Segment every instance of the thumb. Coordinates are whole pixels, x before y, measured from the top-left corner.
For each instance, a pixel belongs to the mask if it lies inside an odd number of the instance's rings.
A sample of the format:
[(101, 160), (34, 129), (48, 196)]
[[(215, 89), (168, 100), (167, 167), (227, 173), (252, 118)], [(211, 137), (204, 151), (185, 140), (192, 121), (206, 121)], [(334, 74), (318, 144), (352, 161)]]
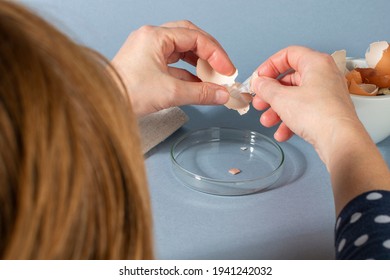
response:
[(212, 83), (200, 82), (189, 82), (180, 80), (176, 80), (176, 94), (175, 101), (177, 106), (184, 105), (194, 104), (195, 105), (214, 105), (225, 104), (228, 100), (230, 95), (226, 89), (222, 86), (217, 85)]
[(263, 76), (256, 76), (258, 77), (254, 77), (251, 83), (251, 89), (256, 93), (256, 97), (260, 97), (263, 101), (271, 105), (272, 107), (272, 105), (281, 93), (285, 88), (286, 87), (282, 85), (275, 79)]

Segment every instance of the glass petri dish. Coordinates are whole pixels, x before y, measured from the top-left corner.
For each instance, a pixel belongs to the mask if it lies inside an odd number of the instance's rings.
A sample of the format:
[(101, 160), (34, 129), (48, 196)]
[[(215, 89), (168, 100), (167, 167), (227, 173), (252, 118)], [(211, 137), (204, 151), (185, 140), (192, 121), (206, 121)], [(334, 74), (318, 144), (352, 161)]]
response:
[[(275, 183), (281, 175), (284, 161), (284, 152), (278, 144), (268, 137), (253, 131), (230, 128), (223, 128), (213, 127), (209, 128), (193, 131), (179, 138), (171, 147), (171, 158), (174, 173), (179, 180), (187, 186), (199, 191), (211, 194), (220, 195), (243, 195), (257, 192), (266, 188)], [(239, 173), (234, 175), (229, 172), (233, 168), (240, 169)]]

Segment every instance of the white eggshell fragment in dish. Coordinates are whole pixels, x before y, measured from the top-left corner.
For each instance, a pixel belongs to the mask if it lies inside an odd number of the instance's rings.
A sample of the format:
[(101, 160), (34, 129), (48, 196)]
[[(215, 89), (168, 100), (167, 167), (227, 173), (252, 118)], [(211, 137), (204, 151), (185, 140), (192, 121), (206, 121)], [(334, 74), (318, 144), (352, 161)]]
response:
[(250, 105), (249, 105), (252, 100), (252, 96), (250, 94), (242, 93), (240, 87), (241, 83), (235, 83), (235, 80), (238, 75), (237, 69), (233, 75), (229, 76), (224, 75), (220, 74), (213, 69), (207, 61), (198, 58), (196, 69), (197, 76), (204, 82), (208, 82), (218, 84), (224, 86), (229, 91), (230, 97), (228, 101), (225, 106), (230, 109), (237, 110), (241, 116), (249, 111)]

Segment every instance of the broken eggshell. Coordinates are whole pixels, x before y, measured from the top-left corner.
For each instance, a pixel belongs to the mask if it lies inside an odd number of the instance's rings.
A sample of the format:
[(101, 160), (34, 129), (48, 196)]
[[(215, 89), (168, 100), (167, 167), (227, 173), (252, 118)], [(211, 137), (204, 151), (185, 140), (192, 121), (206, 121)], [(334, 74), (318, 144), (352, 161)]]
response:
[(241, 83), (236, 83), (226, 88), (229, 90), (230, 97), (228, 101), (225, 105), (227, 108), (237, 110), (240, 115), (246, 114), (249, 111), (250, 107), (249, 105), (253, 98), (250, 94), (251, 93), (244, 93), (242, 92), (240, 87)]
[(234, 74), (230, 76), (223, 75), (214, 70), (211, 66), (207, 61), (202, 59), (198, 59), (196, 69), (197, 76), (204, 82), (208, 82), (217, 84), (225, 86), (229, 86), (234, 84), (235, 80), (238, 75), (238, 70), (236, 70)]
[[(364, 78), (358, 70), (359, 69), (353, 69), (350, 71), (348, 70), (347, 65), (346, 50), (340, 50), (336, 51), (331, 55), (341, 73), (345, 76), (347, 83), (349, 92), (353, 94), (371, 96), (378, 94), (378, 86), (367, 82), (369, 81), (364, 79)], [(367, 83), (362, 83), (365, 81)]]
[(374, 96), (378, 94), (378, 88), (376, 85), (372, 84), (363, 84), (365, 83), (358, 84), (355, 80), (351, 80), (351, 82), (349, 88), (349, 92), (355, 94), (359, 95), (363, 95), (368, 96), (366, 95)]
[(220, 74), (213, 69), (208, 62), (202, 59), (198, 59), (196, 69), (197, 76), (204, 82), (208, 82), (218, 84), (223, 86), (229, 91), (230, 97), (228, 101), (225, 106), (230, 109), (237, 110), (240, 115), (242, 115), (248, 112), (250, 107), (250, 103), (252, 100), (252, 96), (248, 93), (242, 93), (240, 87), (241, 83), (236, 83), (235, 80), (238, 75), (238, 69), (233, 75), (229, 76)]
[(365, 55), (366, 62), (368, 67), (366, 68), (356, 68), (357, 71), (359, 71), (362, 77), (363, 83), (368, 83), (377, 85), (380, 88), (386, 88), (390, 87), (390, 46), (388, 42), (384, 41), (380, 41), (378, 42), (371, 43)]
[(390, 55), (389, 46), (388, 42), (384, 41), (379, 41), (381, 42), (377, 42), (371, 43), (367, 51), (366, 52), (365, 56), (368, 67), (369, 68), (374, 68), (379, 72), (381, 72), (381, 74), (390, 74)]
[(331, 55), (333, 58), (337, 66), (341, 73), (345, 74), (349, 71), (348, 70), (346, 67), (346, 50), (339, 50), (337, 51), (336, 51)]
[(380, 88), (386, 88), (390, 87), (390, 47), (389, 42), (383, 41), (372, 43), (366, 52), (365, 56), (368, 68), (357, 68), (356, 70), (360, 72), (364, 83), (369, 83), (377, 85)]

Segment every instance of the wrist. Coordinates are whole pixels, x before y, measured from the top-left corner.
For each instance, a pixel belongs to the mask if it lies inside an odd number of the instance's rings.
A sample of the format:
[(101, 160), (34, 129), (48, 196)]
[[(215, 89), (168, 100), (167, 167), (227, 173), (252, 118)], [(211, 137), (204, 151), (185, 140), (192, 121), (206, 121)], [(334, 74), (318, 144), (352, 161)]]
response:
[(361, 122), (357, 119), (349, 119), (337, 120), (337, 123), (326, 126), (325, 125), (327, 133), (323, 133), (314, 145), (317, 152), (329, 171), (331, 170), (333, 166), (339, 162), (339, 159), (341, 159), (348, 155), (357, 151), (361, 151), (367, 148), (370, 149), (375, 146)]
[(350, 120), (343, 121), (333, 128), (327, 138), (320, 142), (319, 150), (322, 154), (319, 153), (327, 168), (330, 174), (335, 201), (336, 211), (339, 213), (346, 203), (361, 193), (374, 189), (390, 189), (390, 173), (387, 165), (379, 151), (362, 124), (359, 120), (355, 121)]

